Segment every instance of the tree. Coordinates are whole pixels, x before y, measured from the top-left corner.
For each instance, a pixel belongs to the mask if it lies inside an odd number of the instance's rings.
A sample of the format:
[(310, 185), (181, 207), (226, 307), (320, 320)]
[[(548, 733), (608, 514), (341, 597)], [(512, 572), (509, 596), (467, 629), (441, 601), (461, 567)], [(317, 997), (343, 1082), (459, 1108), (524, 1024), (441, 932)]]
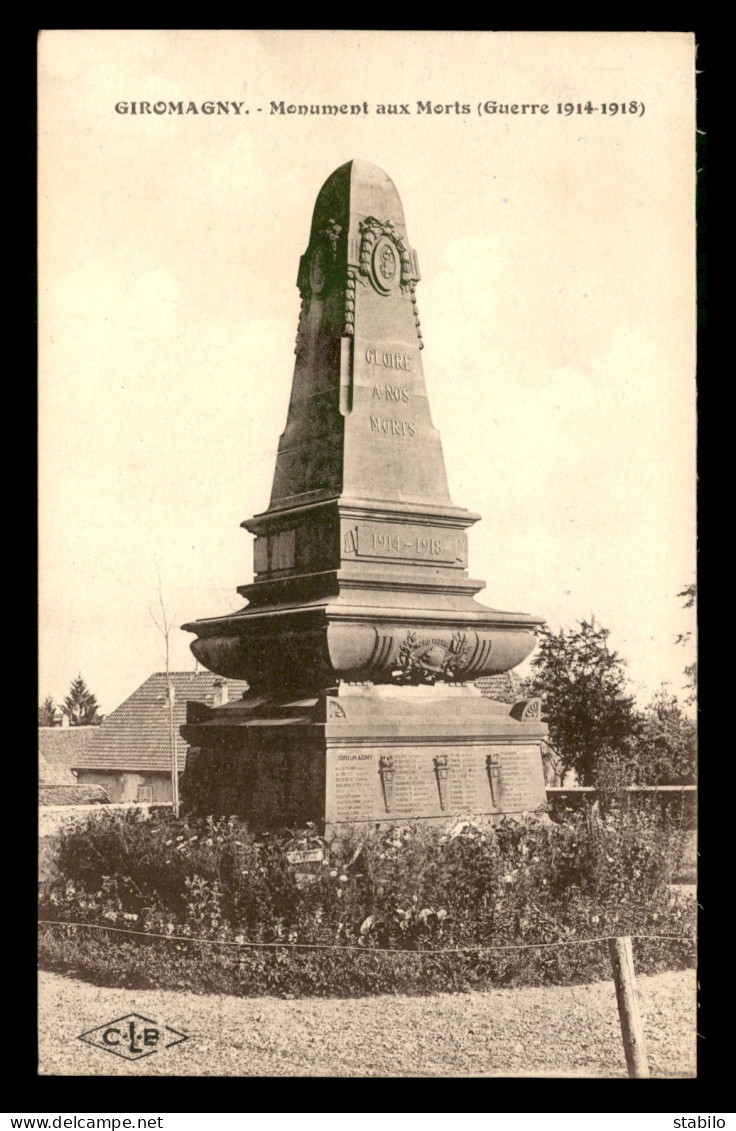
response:
[(62, 708), (63, 713), (68, 717), (70, 726), (93, 726), (100, 725), (103, 720), (99, 710), (96, 698), (88, 689), (80, 673), (77, 678), (72, 681), (69, 694), (65, 699)]
[(177, 752), (177, 738), (174, 709), (175, 691), (170, 670), (170, 634), (175, 620), (169, 613), (164, 601), (160, 571), (157, 559), (155, 560), (158, 582), (158, 600), (160, 608), (160, 614), (158, 618), (151, 608), (149, 608), (150, 615), (162, 637), (164, 644), (164, 653), (169, 719), (169, 735), (172, 796), (172, 808), (174, 817), (178, 817), (180, 808), (179, 791), (179, 778)]
[(51, 696), (46, 696), (42, 703), (38, 708), (38, 726), (43, 727), (50, 727), (55, 725), (56, 717), (56, 707)]
[(609, 630), (596, 627), (593, 617), (590, 623), (582, 620), (576, 628), (554, 632), (542, 630), (538, 649), (532, 661), (531, 694), (543, 700), (543, 716), (548, 723), (555, 767), (563, 782), (566, 774), (574, 770), (581, 785), (599, 785), (604, 777), (610, 784), (612, 773), (617, 785), (631, 779), (631, 768), (636, 756), (634, 742), (642, 726), (634, 706), (633, 698), (626, 693), (625, 662), (608, 647)]
[(641, 733), (637, 743), (637, 755), (636, 776), (639, 784), (695, 785), (697, 754), (697, 734), (695, 722), (685, 715), (676, 698), (664, 683), (643, 712)]
[[(688, 680), (688, 684), (692, 693), (687, 697), (686, 702), (692, 704), (696, 702), (697, 688), (697, 659), (684, 668), (684, 673)], [(697, 596), (696, 583), (691, 583), (678, 593), (676, 597), (684, 599), (683, 609), (695, 608)], [(675, 643), (689, 647), (692, 637), (692, 632), (688, 631), (677, 636)]]

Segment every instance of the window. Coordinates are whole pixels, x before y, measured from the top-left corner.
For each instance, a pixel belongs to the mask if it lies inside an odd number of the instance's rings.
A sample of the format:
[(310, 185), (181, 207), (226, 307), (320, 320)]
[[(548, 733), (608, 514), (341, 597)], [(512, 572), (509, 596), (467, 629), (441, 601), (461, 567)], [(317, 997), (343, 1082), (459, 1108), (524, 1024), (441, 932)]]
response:
[(139, 785), (137, 789), (137, 802), (142, 803), (153, 803), (153, 790), (151, 785)]

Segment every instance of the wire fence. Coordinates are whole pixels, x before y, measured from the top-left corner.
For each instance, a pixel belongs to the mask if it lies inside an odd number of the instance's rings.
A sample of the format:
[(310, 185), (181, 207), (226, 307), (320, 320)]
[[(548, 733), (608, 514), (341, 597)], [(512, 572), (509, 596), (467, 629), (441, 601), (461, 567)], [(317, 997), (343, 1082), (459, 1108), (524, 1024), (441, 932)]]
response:
[[(351, 951), (363, 954), (374, 954), (378, 953), (406, 955), (443, 955), (467, 953), (483, 953), (563, 947), (606, 943), (622, 936), (608, 935), (574, 939), (570, 938), (540, 943), (520, 943), (438, 948), (387, 948), (364, 945), (329, 943), (304, 943), (284, 941), (221, 940), (198, 936), (166, 934), (128, 929), (102, 924), (83, 923), (60, 920), (39, 920), (39, 925), (105, 931), (135, 937), (175, 942), (189, 942), (198, 944), (236, 948)], [(684, 935), (635, 934), (627, 936), (633, 940), (673, 940), (692, 943), (697, 941), (695, 937)]]
[(42, 919), (38, 924), (44, 928), (104, 932), (137, 939), (230, 948), (240, 950), (275, 950), (348, 952), (364, 955), (388, 955), (419, 958), (468, 954), (554, 949), (607, 944), (616, 994), (622, 1040), (629, 1077), (646, 1078), (649, 1074), (645, 1036), (640, 1013), (633, 958), (632, 940), (667, 941), (696, 944), (697, 938), (687, 935), (659, 934), (639, 934), (628, 936), (603, 935), (584, 938), (570, 938), (536, 943), (486, 944), (477, 946), (434, 948), (394, 948), (336, 943), (304, 943), (289, 941), (221, 940), (204, 937), (147, 932), (104, 924)]

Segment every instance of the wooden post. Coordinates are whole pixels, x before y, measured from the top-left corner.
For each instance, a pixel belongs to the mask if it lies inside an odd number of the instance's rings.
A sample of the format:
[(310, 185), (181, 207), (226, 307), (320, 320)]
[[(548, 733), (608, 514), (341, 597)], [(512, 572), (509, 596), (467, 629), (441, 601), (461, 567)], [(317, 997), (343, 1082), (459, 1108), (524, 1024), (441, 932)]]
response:
[(169, 671), (168, 644), (167, 639), (166, 671), (169, 718), (169, 729), (171, 764), (172, 802), (172, 811), (175, 818), (179, 818), (179, 783), (178, 772), (177, 739), (174, 710), (175, 690)]
[(638, 1001), (631, 938), (627, 937), (609, 939), (609, 948), (617, 999), (621, 1030), (629, 1078), (649, 1078), (649, 1069), (645, 1042)]

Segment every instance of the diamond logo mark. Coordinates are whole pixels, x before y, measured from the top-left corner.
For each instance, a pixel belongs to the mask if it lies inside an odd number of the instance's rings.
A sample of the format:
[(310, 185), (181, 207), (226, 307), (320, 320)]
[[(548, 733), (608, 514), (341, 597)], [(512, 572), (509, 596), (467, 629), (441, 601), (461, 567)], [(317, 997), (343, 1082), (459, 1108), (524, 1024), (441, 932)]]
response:
[(187, 1035), (161, 1023), (134, 1013), (131, 1013), (81, 1034), (78, 1039), (93, 1046), (128, 1060), (138, 1060), (179, 1044), (188, 1039)]

